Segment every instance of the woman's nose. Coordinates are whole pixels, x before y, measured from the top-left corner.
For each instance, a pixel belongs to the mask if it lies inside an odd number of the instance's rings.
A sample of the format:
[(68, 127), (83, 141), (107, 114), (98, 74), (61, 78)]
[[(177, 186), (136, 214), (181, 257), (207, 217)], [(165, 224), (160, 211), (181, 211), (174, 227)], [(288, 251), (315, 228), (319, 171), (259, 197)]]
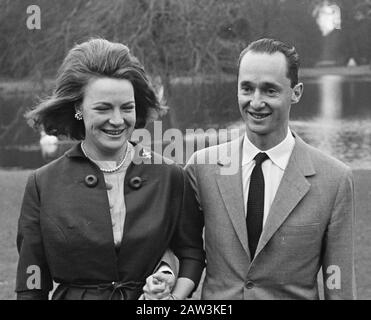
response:
[(123, 116), (119, 110), (114, 110), (110, 118), (109, 123), (116, 126), (122, 125), (124, 122)]

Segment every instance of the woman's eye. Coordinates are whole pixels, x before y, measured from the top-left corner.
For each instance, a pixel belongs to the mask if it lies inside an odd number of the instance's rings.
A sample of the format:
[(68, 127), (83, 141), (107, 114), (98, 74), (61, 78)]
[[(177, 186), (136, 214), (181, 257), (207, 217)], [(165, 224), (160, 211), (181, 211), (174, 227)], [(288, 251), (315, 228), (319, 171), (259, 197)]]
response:
[(110, 109), (109, 106), (98, 106), (94, 108), (95, 110), (100, 111), (105, 111)]
[(120, 109), (125, 112), (129, 112), (135, 109), (135, 106), (134, 105), (131, 105), (123, 107)]

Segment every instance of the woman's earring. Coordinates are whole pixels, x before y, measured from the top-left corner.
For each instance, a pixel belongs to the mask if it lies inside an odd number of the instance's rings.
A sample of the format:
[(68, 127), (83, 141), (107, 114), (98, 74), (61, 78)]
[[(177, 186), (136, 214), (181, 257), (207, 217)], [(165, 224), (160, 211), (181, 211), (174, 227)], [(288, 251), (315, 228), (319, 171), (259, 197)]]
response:
[(81, 110), (76, 110), (74, 117), (78, 120), (82, 120), (83, 119), (83, 115)]

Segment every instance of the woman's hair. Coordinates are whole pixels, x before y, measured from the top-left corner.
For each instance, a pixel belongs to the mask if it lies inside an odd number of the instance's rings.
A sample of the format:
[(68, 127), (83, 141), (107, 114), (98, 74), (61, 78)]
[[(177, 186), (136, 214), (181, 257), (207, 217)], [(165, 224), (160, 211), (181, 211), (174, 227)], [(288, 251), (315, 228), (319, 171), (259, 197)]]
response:
[(40, 103), (34, 108), (26, 113), (26, 117), (32, 124), (37, 129), (41, 124), (46, 133), (58, 136), (63, 135), (73, 139), (82, 140), (85, 136), (85, 129), (83, 121), (76, 120), (74, 116), (76, 108), (82, 104), (85, 88), (90, 79), (106, 77), (129, 80), (133, 86), (136, 106), (136, 121), (135, 128), (142, 128), (150, 121), (156, 119), (163, 109), (159, 102), (141, 63), (130, 52), (129, 48), (123, 44), (110, 42), (103, 39), (92, 39), (75, 46), (69, 51), (58, 71), (55, 87), (51, 96)]

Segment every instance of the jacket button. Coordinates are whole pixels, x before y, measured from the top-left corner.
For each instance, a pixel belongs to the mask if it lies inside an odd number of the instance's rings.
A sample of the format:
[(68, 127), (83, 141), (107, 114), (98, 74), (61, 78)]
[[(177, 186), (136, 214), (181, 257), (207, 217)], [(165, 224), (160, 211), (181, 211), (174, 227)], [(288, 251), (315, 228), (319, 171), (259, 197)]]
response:
[(85, 177), (85, 183), (88, 187), (92, 188), (96, 186), (98, 183), (98, 178), (94, 175), (89, 175)]
[(112, 190), (113, 189), (113, 185), (111, 184), (106, 182), (106, 186), (107, 190)]
[(142, 179), (140, 177), (136, 176), (136, 177), (131, 178), (129, 184), (133, 189), (139, 189), (142, 185)]
[(251, 289), (254, 288), (255, 285), (254, 284), (252, 281), (248, 280), (247, 282), (246, 280), (245, 286), (247, 289)]

